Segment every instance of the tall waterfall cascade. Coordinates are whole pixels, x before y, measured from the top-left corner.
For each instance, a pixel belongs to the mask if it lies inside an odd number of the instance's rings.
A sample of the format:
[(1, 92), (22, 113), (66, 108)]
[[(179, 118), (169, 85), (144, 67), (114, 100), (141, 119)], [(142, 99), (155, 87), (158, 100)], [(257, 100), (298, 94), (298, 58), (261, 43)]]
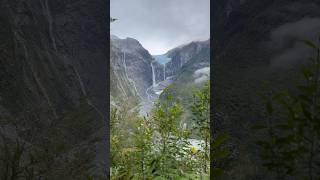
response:
[(153, 64), (153, 60), (151, 63), (152, 71), (152, 82), (154, 88), (156, 86), (156, 82), (155, 71)]

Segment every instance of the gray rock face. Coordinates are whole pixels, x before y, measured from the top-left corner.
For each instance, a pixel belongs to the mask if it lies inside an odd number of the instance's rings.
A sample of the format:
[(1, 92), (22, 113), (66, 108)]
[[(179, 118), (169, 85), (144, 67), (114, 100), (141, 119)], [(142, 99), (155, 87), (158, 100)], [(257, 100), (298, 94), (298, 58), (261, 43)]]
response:
[(155, 74), (155, 79), (156, 83), (158, 83), (162, 81), (164, 81), (165, 76), (164, 75), (165, 72), (164, 65), (161, 64), (155, 61), (153, 61), (153, 63)]
[(110, 80), (111, 94), (110, 92), (111, 97), (111, 101), (118, 101), (115, 99), (119, 98), (123, 99), (127, 97), (135, 96), (138, 92), (133, 88), (135, 84), (131, 83), (129, 80), (128, 72), (127, 68), (125, 64), (127, 64), (125, 59), (127, 59), (126, 54), (116, 47), (111, 43), (110, 64), (111, 64), (110, 69)]
[(166, 54), (170, 59), (171, 57), (171, 61), (166, 64), (166, 76), (171, 76), (176, 74), (182, 66), (188, 62), (193, 56), (197, 54), (204, 48), (208, 48), (209, 46), (209, 40), (205, 41), (199, 42), (192, 42), (186, 45), (181, 46), (173, 49), (167, 52)]
[(87, 97), (85, 103), (89, 111), (85, 115), (88, 124), (82, 124), (88, 128), (85, 137), (80, 129), (74, 131), (74, 136), (67, 136), (71, 139), (76, 138), (69, 146), (76, 147), (93, 137), (99, 137), (103, 139), (95, 146), (83, 147), (91, 151), (96, 151), (95, 164), (104, 167), (108, 160), (106, 156), (108, 140), (107, 135), (107, 117), (106, 112), (108, 100), (107, 93), (107, 68), (108, 58), (107, 45), (108, 41), (107, 36), (106, 2), (101, 0), (90, 1), (86, 0), (71, 0), (67, 1), (63, 0), (51, 1), (47, 0), (15, 1), (4, 0), (0, 5), (0, 22), (1, 26), (0, 39), (1, 50), (0, 65), (0, 102), (1, 112), (0, 117), (6, 116), (17, 117), (23, 112), (28, 112), (34, 109), (39, 109), (32, 115), (38, 118), (42, 125), (50, 123), (63, 117), (65, 113), (71, 110), (77, 110), (80, 106), (83, 97)]
[[(136, 40), (132, 38), (120, 39), (112, 35), (111, 44), (111, 68), (113, 68), (114, 74), (119, 78), (110, 80), (119, 86), (127, 86), (123, 91), (131, 90), (131, 94), (138, 94), (139, 97), (143, 99), (147, 97), (146, 92), (147, 88), (152, 85), (152, 69), (151, 67), (152, 57), (147, 50), (143, 48), (141, 44)], [(120, 82), (119, 79), (123, 79), (124, 85), (119, 85)], [(111, 95), (116, 93), (111, 92)]]
[[(201, 42), (192, 42), (186, 45), (181, 46), (171, 50), (165, 54), (169, 57), (173, 59), (166, 64), (166, 67), (155, 60), (149, 53), (138, 41), (132, 38), (121, 39), (111, 34), (111, 85), (111, 95), (113, 100), (116, 96), (125, 97), (138, 95), (142, 101), (148, 98), (146, 91), (149, 87), (153, 85), (153, 78), (156, 85), (157, 84), (165, 79), (163, 78), (175, 75), (181, 68), (185, 64), (193, 57), (205, 48), (209, 48), (209, 40)], [(152, 66), (154, 71), (152, 73)]]

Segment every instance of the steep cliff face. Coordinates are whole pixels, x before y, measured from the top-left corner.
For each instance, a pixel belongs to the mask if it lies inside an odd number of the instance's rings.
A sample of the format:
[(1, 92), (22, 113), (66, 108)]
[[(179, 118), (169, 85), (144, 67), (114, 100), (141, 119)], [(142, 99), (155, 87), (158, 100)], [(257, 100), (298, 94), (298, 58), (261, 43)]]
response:
[(262, 169), (253, 146), (254, 134), (246, 125), (260, 121), (264, 121), (264, 106), (260, 98), (255, 93), (264, 90), (261, 86), (263, 80), (270, 81), (271, 85), (274, 90), (283, 90), (292, 87), (293, 82), (298, 73), (297, 65), (305, 62), (310, 54), (299, 41), (304, 38), (315, 40), (316, 33), (320, 31), (319, 24), (320, 13), (318, 10), (320, 6), (320, 2), (311, 0), (294, 1), (284, 0), (260, 0), (262, 1), (248, 0), (243, 1), (237, 0), (218, 0), (213, 2), (213, 37), (214, 41), (212, 45), (215, 51), (212, 63), (213, 71), (213, 89), (214, 121), (218, 122), (223, 119), (226, 126), (224, 126), (233, 137), (232, 144), (236, 145), (233, 153), (235, 158), (234, 163), (228, 174), (224, 179), (272, 179)]
[(164, 67), (164, 65), (159, 63), (160, 62), (154, 61), (153, 62), (154, 71), (155, 77), (155, 83), (158, 83), (165, 80), (164, 78), (165, 78), (164, 74), (166, 70)]
[(147, 98), (146, 92), (147, 88), (152, 85), (152, 66), (151, 68), (152, 57), (147, 50), (143, 48), (141, 44), (136, 40), (132, 38), (121, 39), (116, 37), (117, 36), (112, 36), (111, 41), (111, 67), (115, 78), (110, 80), (112, 84), (113, 82), (117, 88), (113, 91), (111, 91), (111, 95), (117, 96), (116, 89), (120, 90), (122, 93), (122, 97), (136, 95), (141, 99)]
[(169, 90), (175, 100), (178, 100), (183, 105), (184, 109), (183, 119), (183, 123), (186, 123), (187, 127), (194, 123), (192, 120), (190, 106), (193, 101), (193, 89), (200, 87), (204, 84), (203, 83), (210, 80), (210, 45), (209, 41), (205, 41), (193, 46), (195, 48), (190, 48), (189, 44), (185, 50), (182, 46), (181, 50), (183, 51), (177, 52), (180, 50), (175, 49), (177, 54), (185, 54), (179, 57), (186, 57), (180, 59), (185, 62), (183, 66), (178, 70), (174, 76), (172, 84), (171, 89)]
[(166, 55), (167, 57), (171, 58), (171, 61), (166, 64), (166, 76), (170, 76), (175, 75), (184, 64), (185, 64), (203, 49), (207, 47), (209, 47), (209, 40), (201, 42), (192, 42), (186, 45), (183, 45), (173, 49), (167, 52)]
[(125, 98), (133, 96), (137, 96), (140, 100), (144, 100), (149, 96), (145, 93), (149, 87), (157, 84), (169, 77), (177, 74), (183, 65), (185, 65), (191, 59), (198, 54), (204, 49), (209, 48), (209, 41), (197, 42), (193, 42), (176, 48), (169, 51), (164, 55), (172, 59), (164, 65), (163, 63), (157, 62), (155, 58), (151, 56), (147, 50), (143, 48), (141, 44), (136, 40), (132, 38), (121, 39), (111, 34), (111, 97), (115, 102), (117, 98)]
[[(33, 0), (29, 1), (2, 1), (0, 7), (0, 22), (1, 26), (0, 41), (1, 50), (0, 61), (0, 118), (17, 119), (23, 118), (27, 124), (19, 124), (17, 131), (17, 138), (30, 143), (36, 148), (40, 141), (30, 137), (44, 137), (46, 132), (40, 131), (58, 122), (62, 124), (66, 115), (71, 112), (82, 114), (82, 118), (74, 118), (71, 123), (66, 120), (64, 129), (70, 132), (65, 138), (68, 147), (65, 152), (73, 153), (75, 148), (94, 152), (94, 156), (88, 163), (92, 162), (104, 169), (107, 161), (106, 152), (108, 152), (106, 145), (108, 141), (107, 134), (106, 111), (108, 102), (107, 91), (107, 77), (108, 53), (107, 48), (108, 40), (106, 24), (107, 23), (106, 2), (97, 0), (93, 1), (84, 0), (78, 1), (73, 0), (67, 1)], [(89, 147), (83, 143), (97, 137), (103, 138)], [(39, 127), (32, 126), (33, 121), (37, 121)], [(39, 132), (29, 130), (40, 127)], [(101, 168), (100, 173), (104, 173)]]
[(125, 99), (125, 98), (138, 95), (138, 92), (135, 87), (135, 83), (130, 82), (131, 78), (130, 77), (129, 79), (126, 58), (127, 60), (126, 53), (122, 52), (121, 49), (110, 43), (111, 50), (110, 57), (110, 65), (111, 63), (110, 70), (110, 84), (111, 90), (110, 94), (111, 98), (111, 102), (114, 103), (118, 101), (118, 99)]

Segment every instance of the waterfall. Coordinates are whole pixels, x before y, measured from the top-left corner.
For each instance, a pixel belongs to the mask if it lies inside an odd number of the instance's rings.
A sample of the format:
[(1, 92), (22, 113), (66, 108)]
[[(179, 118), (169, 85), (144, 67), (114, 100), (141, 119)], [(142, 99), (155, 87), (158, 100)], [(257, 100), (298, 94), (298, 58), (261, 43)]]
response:
[(164, 80), (166, 80), (166, 71), (165, 70), (166, 66), (166, 62), (164, 65), (164, 71), (163, 72), (164, 76)]
[(152, 80), (153, 84), (152, 82), (154, 88), (156, 85), (156, 81), (155, 72), (153, 64), (153, 60), (151, 63), (152, 71)]
[(182, 129), (185, 130), (187, 129), (187, 124), (185, 123), (183, 123)]

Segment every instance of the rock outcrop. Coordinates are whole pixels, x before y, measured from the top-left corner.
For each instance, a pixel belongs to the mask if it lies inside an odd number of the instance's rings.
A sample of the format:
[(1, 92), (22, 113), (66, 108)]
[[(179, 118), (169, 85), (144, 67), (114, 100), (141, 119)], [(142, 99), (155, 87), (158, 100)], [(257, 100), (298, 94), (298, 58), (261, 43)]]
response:
[(136, 40), (132, 38), (121, 39), (111, 34), (111, 93), (112, 99), (116, 99), (116, 97), (123, 97), (138, 96), (142, 100), (148, 98), (146, 91), (150, 86), (155, 85), (162, 81), (166, 78), (177, 74), (181, 68), (185, 64), (204, 49), (209, 47), (209, 40), (201, 42), (192, 42), (186, 45), (180, 46), (169, 51), (164, 55), (172, 59), (164, 65), (156, 61), (142, 45)]
[(141, 100), (147, 97), (146, 92), (147, 88), (152, 85), (152, 66), (151, 68), (152, 57), (147, 50), (143, 48), (141, 44), (136, 40), (132, 38), (121, 39), (115, 36), (112, 36), (111, 41), (111, 67), (115, 78), (111, 79), (111, 83), (114, 83), (113, 87), (118, 87), (113, 91), (111, 91), (111, 95), (119, 96), (115, 93), (119, 90), (119, 92), (122, 92), (122, 97), (127, 96), (134, 95), (138, 95)]
[[(107, 111), (108, 95), (107, 91), (108, 53), (107, 46), (108, 42), (106, 2), (101, 0), (78, 0), (59, 0), (53, 1), (45, 0), (15, 1), (3, 0), (0, 5), (0, 22), (1, 26), (0, 39), (1, 52), (0, 57), (0, 113), (1, 119), (19, 119), (19, 123), (25, 120), (25, 124), (19, 124), (17, 139), (30, 143), (33, 148), (40, 148), (38, 138), (44, 138), (46, 133), (54, 128), (59, 121), (67, 133), (64, 139), (66, 148), (64, 154), (72, 154), (81, 149), (92, 152), (94, 156), (87, 162), (96, 166), (95, 174), (103, 174), (106, 170), (108, 159), (106, 155), (108, 151), (107, 145), (109, 140), (107, 136), (108, 131), (107, 124)], [(68, 120), (63, 119), (71, 112), (81, 114), (79, 118)], [(91, 146), (84, 144), (94, 138), (101, 139)], [(60, 167), (52, 167), (52, 171), (62, 167), (62, 163)], [(45, 128), (53, 126), (46, 132)], [(39, 132), (35, 131), (34, 128), (39, 128)], [(37, 127), (32, 123), (37, 122)], [(56, 155), (62, 156), (62, 153)], [(34, 139), (30, 137), (38, 137)]]
[(209, 40), (205, 41), (195, 42), (192, 42), (186, 45), (182, 45), (169, 51), (166, 53), (167, 57), (171, 58), (171, 61), (166, 64), (166, 76), (170, 76), (175, 75), (184, 64), (185, 64), (203, 49), (209, 47)]

